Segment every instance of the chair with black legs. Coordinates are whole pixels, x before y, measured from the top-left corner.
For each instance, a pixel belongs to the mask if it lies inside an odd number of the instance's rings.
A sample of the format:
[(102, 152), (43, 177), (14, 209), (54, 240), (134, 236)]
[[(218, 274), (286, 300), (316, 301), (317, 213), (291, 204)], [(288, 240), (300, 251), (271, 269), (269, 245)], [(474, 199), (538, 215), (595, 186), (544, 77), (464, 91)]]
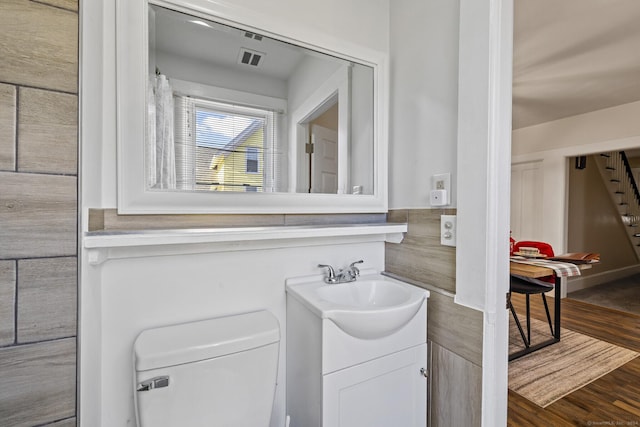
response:
[[(530, 295), (539, 294), (541, 295), (550, 329), (551, 335), (554, 335), (553, 324), (551, 318), (545, 293), (554, 289), (555, 280), (555, 276), (553, 275), (536, 279), (515, 275), (511, 275), (510, 282), (510, 292), (508, 305), (526, 348), (531, 347), (531, 338)], [(511, 302), (511, 293), (525, 294), (526, 310), (527, 334), (525, 335), (520, 321)], [(554, 253), (550, 244), (544, 242), (532, 241), (520, 241), (514, 244), (514, 251), (518, 252), (521, 247), (533, 247), (538, 249), (541, 255), (548, 257), (553, 257)]]
[(545, 293), (554, 289), (554, 286), (547, 282), (541, 280), (524, 277), (516, 275), (511, 275), (510, 280), (510, 293), (525, 294), (527, 332), (526, 337), (521, 323), (511, 302), (510, 297), (508, 304), (526, 348), (530, 347), (531, 343), (531, 327), (530, 304), (530, 295), (539, 294), (541, 295), (545, 310), (547, 319), (550, 329), (551, 335), (554, 335), (553, 326), (546, 298)]

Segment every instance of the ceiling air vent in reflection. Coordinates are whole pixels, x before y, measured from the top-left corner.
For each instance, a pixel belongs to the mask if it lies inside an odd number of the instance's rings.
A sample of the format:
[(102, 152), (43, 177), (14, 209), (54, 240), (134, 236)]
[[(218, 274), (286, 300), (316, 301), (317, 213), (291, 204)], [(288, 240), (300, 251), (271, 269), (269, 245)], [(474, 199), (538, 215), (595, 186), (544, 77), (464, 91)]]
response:
[(262, 60), (266, 54), (261, 52), (250, 50), (245, 48), (241, 48), (239, 53), (238, 62), (242, 64), (258, 67), (262, 64)]
[(261, 35), (250, 32), (245, 32), (245, 37), (256, 40), (257, 41), (262, 41), (263, 37)]

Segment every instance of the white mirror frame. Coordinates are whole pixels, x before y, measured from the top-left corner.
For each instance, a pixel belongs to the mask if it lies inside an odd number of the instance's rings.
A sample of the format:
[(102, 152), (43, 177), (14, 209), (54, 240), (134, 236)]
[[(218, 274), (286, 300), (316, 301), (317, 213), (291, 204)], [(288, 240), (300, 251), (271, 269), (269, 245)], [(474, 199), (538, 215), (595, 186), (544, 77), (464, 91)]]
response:
[[(215, 2), (204, 0), (117, 0), (116, 8), (117, 94), (117, 190), (118, 212), (122, 214), (178, 214), (201, 213), (235, 214), (258, 213), (370, 213), (387, 211), (388, 96), (388, 62), (386, 53), (358, 47), (346, 47), (330, 37), (292, 23), (287, 23), (262, 16), (234, 5), (232, 1), (219, 0)], [(146, 189), (144, 165), (145, 115), (145, 91), (148, 72), (148, 23), (147, 14), (148, 4), (154, 4), (267, 35), (274, 38), (372, 67), (374, 71), (374, 195), (287, 193), (254, 193), (163, 191), (150, 191)]]

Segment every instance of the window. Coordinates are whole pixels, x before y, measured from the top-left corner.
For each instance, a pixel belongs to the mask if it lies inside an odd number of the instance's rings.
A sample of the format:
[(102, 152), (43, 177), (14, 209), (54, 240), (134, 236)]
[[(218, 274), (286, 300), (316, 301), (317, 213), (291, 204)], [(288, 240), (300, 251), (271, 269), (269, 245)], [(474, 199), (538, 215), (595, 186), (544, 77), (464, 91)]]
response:
[(181, 188), (189, 187), (195, 190), (222, 191), (274, 191), (270, 186), (275, 168), (273, 149), (275, 124), (274, 119), (275, 113), (272, 111), (188, 97), (176, 97), (176, 117), (182, 112), (184, 120), (176, 119), (176, 148), (177, 182), (191, 183)]
[(258, 165), (258, 149), (254, 147), (248, 147), (246, 151), (246, 173), (258, 173), (259, 168)]

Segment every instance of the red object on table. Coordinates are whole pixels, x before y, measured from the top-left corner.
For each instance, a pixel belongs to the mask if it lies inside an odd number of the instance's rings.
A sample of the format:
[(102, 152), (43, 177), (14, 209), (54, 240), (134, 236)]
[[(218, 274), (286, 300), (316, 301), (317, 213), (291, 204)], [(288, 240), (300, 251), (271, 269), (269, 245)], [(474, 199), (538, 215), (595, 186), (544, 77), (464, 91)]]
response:
[[(519, 252), (521, 247), (533, 247), (539, 250), (540, 254), (544, 255), (548, 258), (553, 257), (554, 253), (553, 249), (551, 245), (545, 242), (535, 241), (519, 241), (514, 244), (514, 252)], [(538, 279), (551, 283), (555, 283), (555, 278), (552, 274), (552, 276), (544, 277)]]
[(511, 234), (512, 233), (510, 230), (510, 239), (509, 237), (510, 243), (510, 256), (513, 256), (514, 250), (514, 246), (516, 241), (513, 238)]

